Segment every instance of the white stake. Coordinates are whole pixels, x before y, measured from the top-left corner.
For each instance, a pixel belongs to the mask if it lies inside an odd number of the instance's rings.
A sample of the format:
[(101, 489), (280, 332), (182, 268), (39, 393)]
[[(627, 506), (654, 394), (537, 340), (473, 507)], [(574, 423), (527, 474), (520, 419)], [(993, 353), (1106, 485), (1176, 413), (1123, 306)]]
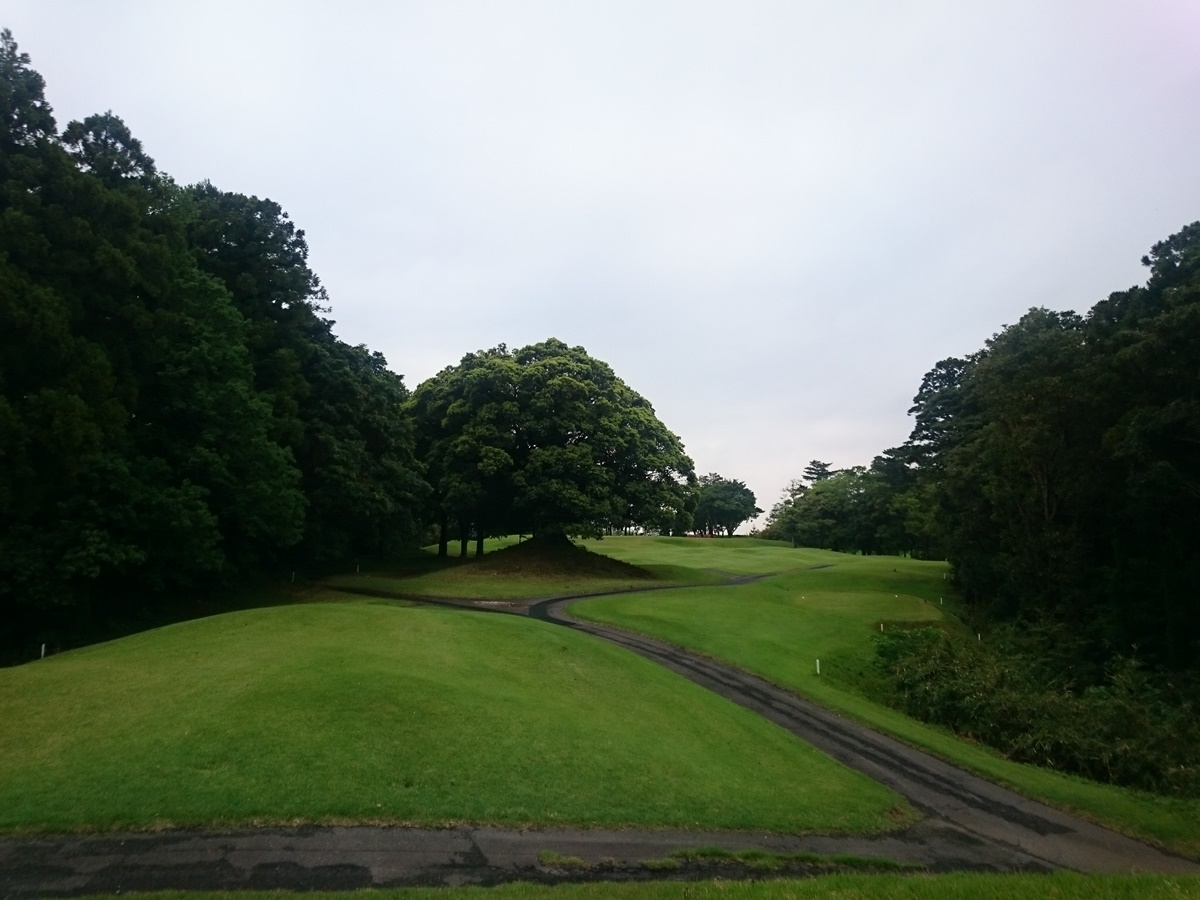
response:
[(980, 641), (981, 643), (981, 634), (977, 633), (977, 641)]
[(46, 646), (44, 642), (41, 646), (41, 658), (44, 659), (45, 655), (45, 650)]
[(884, 625), (881, 621), (880, 625), (880, 629), (881, 633), (884, 632)]
[(820, 662), (818, 658), (816, 661), (816, 673), (819, 677), (820, 673)]

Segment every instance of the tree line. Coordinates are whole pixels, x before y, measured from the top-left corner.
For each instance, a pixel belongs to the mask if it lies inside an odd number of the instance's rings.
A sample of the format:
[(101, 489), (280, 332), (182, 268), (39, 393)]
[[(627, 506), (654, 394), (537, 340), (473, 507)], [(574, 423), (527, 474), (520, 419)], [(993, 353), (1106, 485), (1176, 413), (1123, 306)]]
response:
[(0, 647), (79, 630), (176, 597), (206, 592), (257, 574), (319, 569), (361, 556), (384, 557), (430, 539), (446, 544), (506, 534), (589, 535), (629, 528), (679, 534), (690, 532), (697, 512), (703, 529), (732, 528), (758, 511), (743, 484), (711, 476), (698, 479), (680, 440), (659, 421), (650, 403), (584, 350), (553, 339), (513, 351), (501, 346), (467, 355), (411, 392), (378, 352), (347, 344), (334, 334), (327, 294), (309, 264), (305, 236), (276, 202), (200, 184), (181, 186), (160, 170), (120, 117), (106, 111), (58, 129), (42, 80), (7, 29), (0, 33), (0, 605)]
[(908, 441), (877, 456), (870, 466), (823, 472), (793, 482), (771, 513), (762, 536), (831, 549), (946, 559), (973, 614), (985, 621), (1065, 625), (1084, 648), (1082, 656), (1101, 663), (1117, 655), (1132, 656), (1163, 670), (1195, 669), (1200, 661), (1200, 347), (1200, 222), (1156, 243), (1142, 261), (1150, 273), (1145, 284), (1113, 293), (1082, 315), (1035, 307), (970, 356), (941, 360), (925, 375), (909, 411), (915, 423)]

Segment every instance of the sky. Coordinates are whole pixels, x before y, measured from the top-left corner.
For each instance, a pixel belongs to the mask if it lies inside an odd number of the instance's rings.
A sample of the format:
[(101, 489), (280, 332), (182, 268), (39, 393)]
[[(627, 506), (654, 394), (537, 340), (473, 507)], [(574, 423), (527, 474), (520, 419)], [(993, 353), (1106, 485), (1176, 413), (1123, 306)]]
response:
[(1200, 218), (1200, 4), (1192, 0), (1016, 0), (989, 3), (906, 0), (671, 2), (644, 0), (361, 2), (6, 0), (0, 18), (45, 80), (59, 126), (109, 109), (125, 121), (161, 170), (183, 185), (208, 180), (223, 190), (272, 198), (306, 231), (312, 267), (327, 288), (339, 337), (383, 353), (410, 388), (474, 350), (558, 338), (609, 363), (683, 441), (698, 470), (744, 481), (767, 510), (813, 458), (840, 468), (864, 464), (909, 436), (911, 399), (936, 361), (973, 352), (1032, 306), (1083, 312), (1110, 293), (1146, 281), (1140, 259), (1152, 245)]

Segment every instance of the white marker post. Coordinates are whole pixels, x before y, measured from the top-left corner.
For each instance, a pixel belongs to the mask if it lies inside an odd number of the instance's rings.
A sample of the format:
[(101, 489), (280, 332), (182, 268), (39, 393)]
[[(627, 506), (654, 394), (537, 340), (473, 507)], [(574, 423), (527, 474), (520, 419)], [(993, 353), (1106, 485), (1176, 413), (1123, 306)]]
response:
[(816, 673), (819, 677), (820, 673), (820, 661), (818, 658), (816, 661)]
[(41, 646), (41, 658), (44, 659), (46, 651), (46, 646), (44, 642)]

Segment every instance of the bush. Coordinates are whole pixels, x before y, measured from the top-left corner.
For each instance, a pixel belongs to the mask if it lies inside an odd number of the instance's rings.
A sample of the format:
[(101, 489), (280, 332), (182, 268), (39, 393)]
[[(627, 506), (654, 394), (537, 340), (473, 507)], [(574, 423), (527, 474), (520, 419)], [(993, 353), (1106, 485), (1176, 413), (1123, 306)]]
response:
[(877, 663), (885, 679), (890, 704), (923, 721), (947, 727), (962, 736), (992, 746), (1014, 760), (1070, 772), (1099, 781), (1181, 796), (1200, 796), (1200, 707), (1196, 698), (1163, 676), (1149, 673), (1133, 659), (1115, 658), (1099, 684), (1080, 687), (1073, 672), (1060, 677), (1048, 676), (1045, 660), (1027, 654), (1015, 632), (1004, 633), (984, 644), (931, 628), (897, 631), (877, 637)]

